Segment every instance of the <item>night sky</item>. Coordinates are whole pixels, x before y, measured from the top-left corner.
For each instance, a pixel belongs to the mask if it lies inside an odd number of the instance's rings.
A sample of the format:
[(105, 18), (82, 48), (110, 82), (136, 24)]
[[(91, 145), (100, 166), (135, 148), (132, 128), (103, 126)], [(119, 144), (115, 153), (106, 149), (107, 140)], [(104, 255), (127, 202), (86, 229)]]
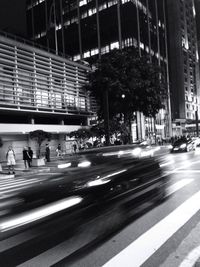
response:
[(17, 34), (17, 35), (26, 37), (26, 19), (25, 4), (26, 0), (0, 0), (0, 30), (1, 30), (12, 33)]

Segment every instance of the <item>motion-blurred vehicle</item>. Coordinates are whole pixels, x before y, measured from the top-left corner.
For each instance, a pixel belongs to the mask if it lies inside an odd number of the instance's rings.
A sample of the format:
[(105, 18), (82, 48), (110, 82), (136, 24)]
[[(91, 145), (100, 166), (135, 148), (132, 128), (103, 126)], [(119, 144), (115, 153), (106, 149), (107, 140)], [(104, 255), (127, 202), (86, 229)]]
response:
[(197, 146), (195, 147), (199, 147), (200, 145), (200, 138), (198, 137), (193, 137), (192, 139), (193, 143)]
[(196, 143), (191, 139), (181, 138), (177, 140), (176, 140), (173, 145), (171, 151), (172, 152), (188, 152), (196, 149)]
[[(126, 153), (122, 149), (113, 152), (109, 148), (109, 152), (94, 154), (87, 154), (79, 156), (75, 155), (73, 159), (77, 161), (76, 167), (72, 167), (71, 162), (65, 162), (66, 168), (61, 174), (50, 175), (48, 179), (26, 188), (22, 188), (13, 194), (5, 195), (0, 207), (0, 240), (31, 227), (55, 221), (55, 225), (62, 218), (66, 217), (64, 225), (72, 225), (75, 221), (84, 219), (85, 213), (91, 210), (90, 214), (96, 214), (96, 210), (115, 209), (125, 210), (128, 206), (131, 210), (147, 201), (159, 201), (165, 199), (166, 195), (166, 181), (167, 177), (163, 174), (158, 161), (152, 157), (135, 157), (134, 153)], [(111, 153), (106, 155), (104, 153)]]

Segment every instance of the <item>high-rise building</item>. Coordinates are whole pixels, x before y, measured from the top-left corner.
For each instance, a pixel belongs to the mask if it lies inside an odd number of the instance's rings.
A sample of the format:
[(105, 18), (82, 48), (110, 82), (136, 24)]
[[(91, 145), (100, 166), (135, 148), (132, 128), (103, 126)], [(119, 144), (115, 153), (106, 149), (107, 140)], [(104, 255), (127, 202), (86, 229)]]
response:
[[(67, 55), (74, 60), (85, 60), (90, 61), (95, 57), (99, 57), (104, 54), (115, 48), (134, 47), (138, 50), (139, 54), (148, 54), (151, 61), (157, 65), (161, 66), (167, 82), (168, 79), (166, 29), (165, 6), (165, 0), (39, 0), (27, 0), (27, 23), (29, 38), (59, 53)], [(169, 120), (166, 113), (161, 113), (158, 120), (162, 126), (158, 125), (157, 130), (162, 135), (170, 130), (163, 129)], [(155, 123), (145, 123), (149, 129), (138, 127), (139, 138), (144, 138), (146, 132), (153, 132), (152, 126)], [(138, 116), (138, 121), (146, 119), (142, 116)]]
[(169, 64), (171, 94), (172, 117), (174, 124), (174, 134), (178, 135), (188, 131), (186, 126), (190, 127), (187, 123), (195, 119), (195, 112), (199, 111), (200, 98), (199, 69), (199, 60), (197, 44), (196, 16), (194, 0), (181, 0), (177, 1), (171, 0), (167, 0), (168, 26)]
[(196, 14), (196, 18), (197, 34), (198, 50), (198, 51), (200, 55), (200, 0), (196, 0), (194, 1), (195, 3)]
[(166, 60), (165, 31), (165, 15), (164, 0), (85, 0), (72, 0), (68, 1), (60, 0), (44, 0), (40, 1), (36, 0), (27, 0), (27, 17), (29, 37), (33, 40), (50, 48), (66, 54), (70, 56), (74, 59), (84, 59), (89, 58), (98, 54), (104, 54), (115, 48), (121, 48), (131, 46), (138, 48), (141, 53), (145, 51), (160, 61)]

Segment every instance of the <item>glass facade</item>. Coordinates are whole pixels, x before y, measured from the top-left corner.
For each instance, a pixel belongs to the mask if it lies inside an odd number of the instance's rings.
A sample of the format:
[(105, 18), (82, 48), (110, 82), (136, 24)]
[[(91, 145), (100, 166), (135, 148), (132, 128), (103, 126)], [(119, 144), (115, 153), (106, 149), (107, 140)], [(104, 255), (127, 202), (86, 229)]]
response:
[(165, 33), (166, 29), (165, 22), (165, 15), (164, 0), (77, 0), (57, 0), (27, 0), (27, 16), (29, 37), (33, 40), (51, 49), (53, 49), (68, 55), (74, 60), (87, 59), (97, 55), (106, 53), (115, 48), (120, 48), (133, 46), (139, 50), (139, 53), (148, 53), (155, 62), (162, 62), (166, 61), (166, 52)]
[[(200, 98), (199, 70), (199, 60), (197, 40), (196, 23), (196, 15), (194, 1), (192, 0), (179, 0), (181, 1), (168, 0), (168, 25), (169, 35), (170, 67), (170, 82), (172, 90), (172, 112), (174, 121), (180, 123), (184, 123), (188, 120), (195, 120), (195, 111), (199, 111)], [(176, 24), (174, 22), (176, 18)]]
[(93, 114), (94, 107), (92, 101), (83, 87), (86, 81), (86, 73), (91, 70), (86, 66), (79, 64), (21, 43), (12, 40), (2, 36), (0, 36), (0, 110), (19, 111), (23, 111), (35, 113), (40, 113), (44, 112), (54, 114), (68, 116), (89, 116)]

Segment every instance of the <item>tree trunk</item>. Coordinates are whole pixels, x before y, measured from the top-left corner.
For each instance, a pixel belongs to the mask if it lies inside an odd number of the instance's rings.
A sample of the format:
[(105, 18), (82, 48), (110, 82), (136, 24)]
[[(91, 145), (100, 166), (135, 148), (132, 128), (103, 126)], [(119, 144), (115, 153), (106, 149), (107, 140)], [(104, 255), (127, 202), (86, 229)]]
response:
[(109, 107), (108, 94), (108, 90), (105, 90), (104, 93), (103, 98), (103, 102), (104, 106), (103, 109), (104, 115), (103, 113), (104, 117), (104, 121), (105, 133), (105, 138), (106, 146), (109, 146), (110, 144), (110, 133), (109, 118)]

